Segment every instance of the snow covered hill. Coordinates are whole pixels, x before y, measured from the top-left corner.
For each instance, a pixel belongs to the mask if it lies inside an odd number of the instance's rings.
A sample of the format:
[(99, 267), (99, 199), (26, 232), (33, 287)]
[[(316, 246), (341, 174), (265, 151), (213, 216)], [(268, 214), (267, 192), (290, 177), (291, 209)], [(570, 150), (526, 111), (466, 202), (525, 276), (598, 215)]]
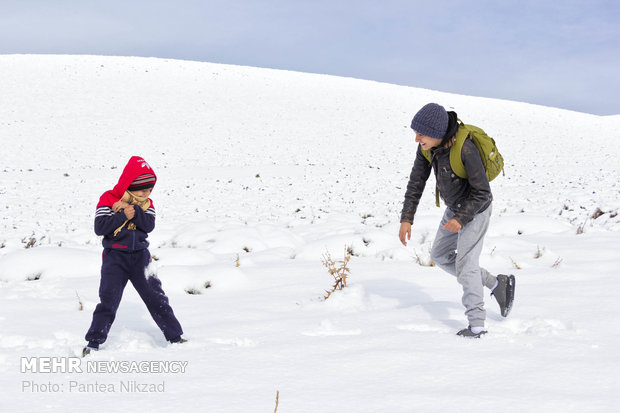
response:
[[(95, 405), (108, 410), (123, 407), (165, 411), (259, 412), (275, 408), (276, 391), (280, 392), (278, 412), (447, 412), (470, 406), (478, 411), (607, 411), (619, 402), (615, 383), (620, 373), (615, 315), (619, 313), (620, 183), (620, 116), (602, 117), (522, 103), (458, 95), (339, 77), (174, 60), (111, 57), (0, 55), (0, 411), (82, 411)], [(433, 181), (429, 182), (414, 225), (413, 243), (404, 248), (397, 240), (400, 208), (416, 148), (409, 124), (414, 113), (427, 102), (438, 102), (495, 138), (506, 160), (505, 175), (493, 180), (494, 214), (480, 262), (492, 272), (513, 272), (517, 278), (517, 300), (510, 318), (502, 319), (492, 299), (487, 300), (489, 336), (474, 342), (453, 337), (464, 322), (457, 281), (428, 264), (429, 251), (442, 210), (434, 206)], [(40, 356), (69, 357), (79, 354), (97, 297), (101, 245), (91, 228), (98, 195), (113, 186), (130, 155), (144, 156), (160, 177), (152, 196), (157, 209), (157, 226), (150, 238), (156, 268), (190, 342), (181, 346), (168, 346), (133, 290), (128, 286), (109, 340), (93, 360), (179, 360), (189, 362), (185, 374), (22, 373), (20, 358)], [(321, 263), (324, 252), (341, 259), (345, 248), (352, 252), (350, 285), (323, 302), (320, 298), (333, 281)], [(120, 391), (120, 381), (165, 384), (165, 391), (149, 395)], [(78, 391), (94, 383), (114, 386), (114, 392)]]

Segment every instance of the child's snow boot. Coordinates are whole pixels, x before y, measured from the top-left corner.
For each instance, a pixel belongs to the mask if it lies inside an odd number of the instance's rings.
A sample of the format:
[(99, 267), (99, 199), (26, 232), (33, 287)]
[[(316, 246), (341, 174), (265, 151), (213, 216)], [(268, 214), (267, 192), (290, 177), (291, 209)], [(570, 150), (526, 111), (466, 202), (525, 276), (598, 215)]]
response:
[(93, 351), (97, 351), (99, 350), (98, 347), (90, 346), (92, 345), (88, 345), (84, 347), (82, 353), (82, 357), (86, 357), (88, 355)]

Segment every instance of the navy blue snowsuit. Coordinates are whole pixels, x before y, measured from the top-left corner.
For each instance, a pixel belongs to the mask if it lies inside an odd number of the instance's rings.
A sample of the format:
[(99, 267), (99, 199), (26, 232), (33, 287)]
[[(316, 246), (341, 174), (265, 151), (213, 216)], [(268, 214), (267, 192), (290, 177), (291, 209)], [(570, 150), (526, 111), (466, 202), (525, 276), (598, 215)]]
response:
[(103, 246), (101, 276), (99, 291), (100, 302), (95, 308), (91, 325), (85, 337), (91, 347), (96, 347), (105, 342), (119, 306), (125, 286), (130, 281), (147, 307), (153, 319), (164, 334), (167, 341), (178, 341), (183, 333), (182, 327), (176, 318), (158, 278), (146, 271), (151, 259), (147, 239), (148, 235), (155, 227), (155, 211), (152, 201), (146, 211), (134, 204), (135, 216), (130, 222), (135, 225), (126, 225), (114, 236), (114, 232), (128, 219), (123, 211), (113, 212), (112, 205), (121, 198), (133, 180), (148, 167), (150, 173), (154, 173), (142, 158), (132, 157), (125, 168), (118, 183), (114, 189), (103, 194), (98, 204), (95, 219), (95, 234), (103, 236)]

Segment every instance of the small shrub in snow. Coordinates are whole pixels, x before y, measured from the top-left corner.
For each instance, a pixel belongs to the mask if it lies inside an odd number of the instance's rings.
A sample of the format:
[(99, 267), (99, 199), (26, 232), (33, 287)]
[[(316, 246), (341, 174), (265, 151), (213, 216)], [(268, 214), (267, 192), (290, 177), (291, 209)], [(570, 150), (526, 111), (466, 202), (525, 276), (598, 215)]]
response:
[(34, 247), (37, 241), (36, 238), (32, 237), (28, 238), (30, 239), (23, 238), (25, 239), (22, 239), (22, 243), (24, 243), (26, 249)]
[(344, 260), (334, 260), (328, 250), (323, 256), (323, 265), (327, 268), (330, 275), (334, 278), (335, 282), (331, 289), (332, 290), (325, 290), (326, 294), (323, 298), (326, 300), (337, 290), (341, 290), (347, 286), (347, 279), (350, 273), (348, 265), (352, 255), (351, 253), (351, 249), (345, 247)]
[(542, 251), (538, 245), (537, 247), (537, 251), (534, 256), (534, 259), (538, 259), (542, 257), (544, 249)]
[[(199, 286), (198, 288), (195, 287), (189, 287), (184, 290), (187, 294), (194, 295), (198, 295), (202, 294), (202, 291)], [(203, 289), (207, 289), (211, 287), (211, 285), (210, 281), (206, 281), (203, 285)]]
[(577, 228), (576, 234), (579, 235), (584, 233), (585, 226), (587, 222), (587, 220)]
[(592, 219), (596, 219), (605, 214), (606, 213), (599, 208), (598, 207), (594, 213), (593, 213), (591, 217)]
[(356, 257), (359, 256), (359, 253), (356, 253), (352, 245), (345, 247), (345, 255), (356, 256)]
[(78, 309), (79, 311), (83, 311), (84, 307), (80, 297), (76, 289), (76, 296), (78, 300)]
[(27, 276), (26, 280), (28, 281), (32, 281), (39, 280), (42, 274), (43, 273), (40, 272)]

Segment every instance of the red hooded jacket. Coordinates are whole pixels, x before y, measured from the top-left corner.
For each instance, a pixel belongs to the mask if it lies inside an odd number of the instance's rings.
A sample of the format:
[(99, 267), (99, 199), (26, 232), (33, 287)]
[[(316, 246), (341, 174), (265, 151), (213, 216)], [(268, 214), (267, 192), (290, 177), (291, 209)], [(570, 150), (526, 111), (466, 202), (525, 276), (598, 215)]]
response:
[(150, 173), (156, 176), (154, 171), (142, 157), (132, 156), (125, 167), (118, 182), (112, 190), (107, 191), (101, 196), (96, 210), (95, 221), (95, 233), (104, 237), (102, 243), (104, 247), (130, 252), (148, 248), (149, 243), (146, 239), (155, 226), (155, 211), (153, 202), (149, 198), (150, 206), (145, 212), (139, 206), (134, 205), (135, 214), (131, 222), (135, 224), (136, 230), (129, 229), (129, 225), (125, 225), (115, 237), (113, 232), (128, 219), (122, 210), (116, 213), (112, 209), (113, 204), (120, 200), (131, 183), (141, 174)]

